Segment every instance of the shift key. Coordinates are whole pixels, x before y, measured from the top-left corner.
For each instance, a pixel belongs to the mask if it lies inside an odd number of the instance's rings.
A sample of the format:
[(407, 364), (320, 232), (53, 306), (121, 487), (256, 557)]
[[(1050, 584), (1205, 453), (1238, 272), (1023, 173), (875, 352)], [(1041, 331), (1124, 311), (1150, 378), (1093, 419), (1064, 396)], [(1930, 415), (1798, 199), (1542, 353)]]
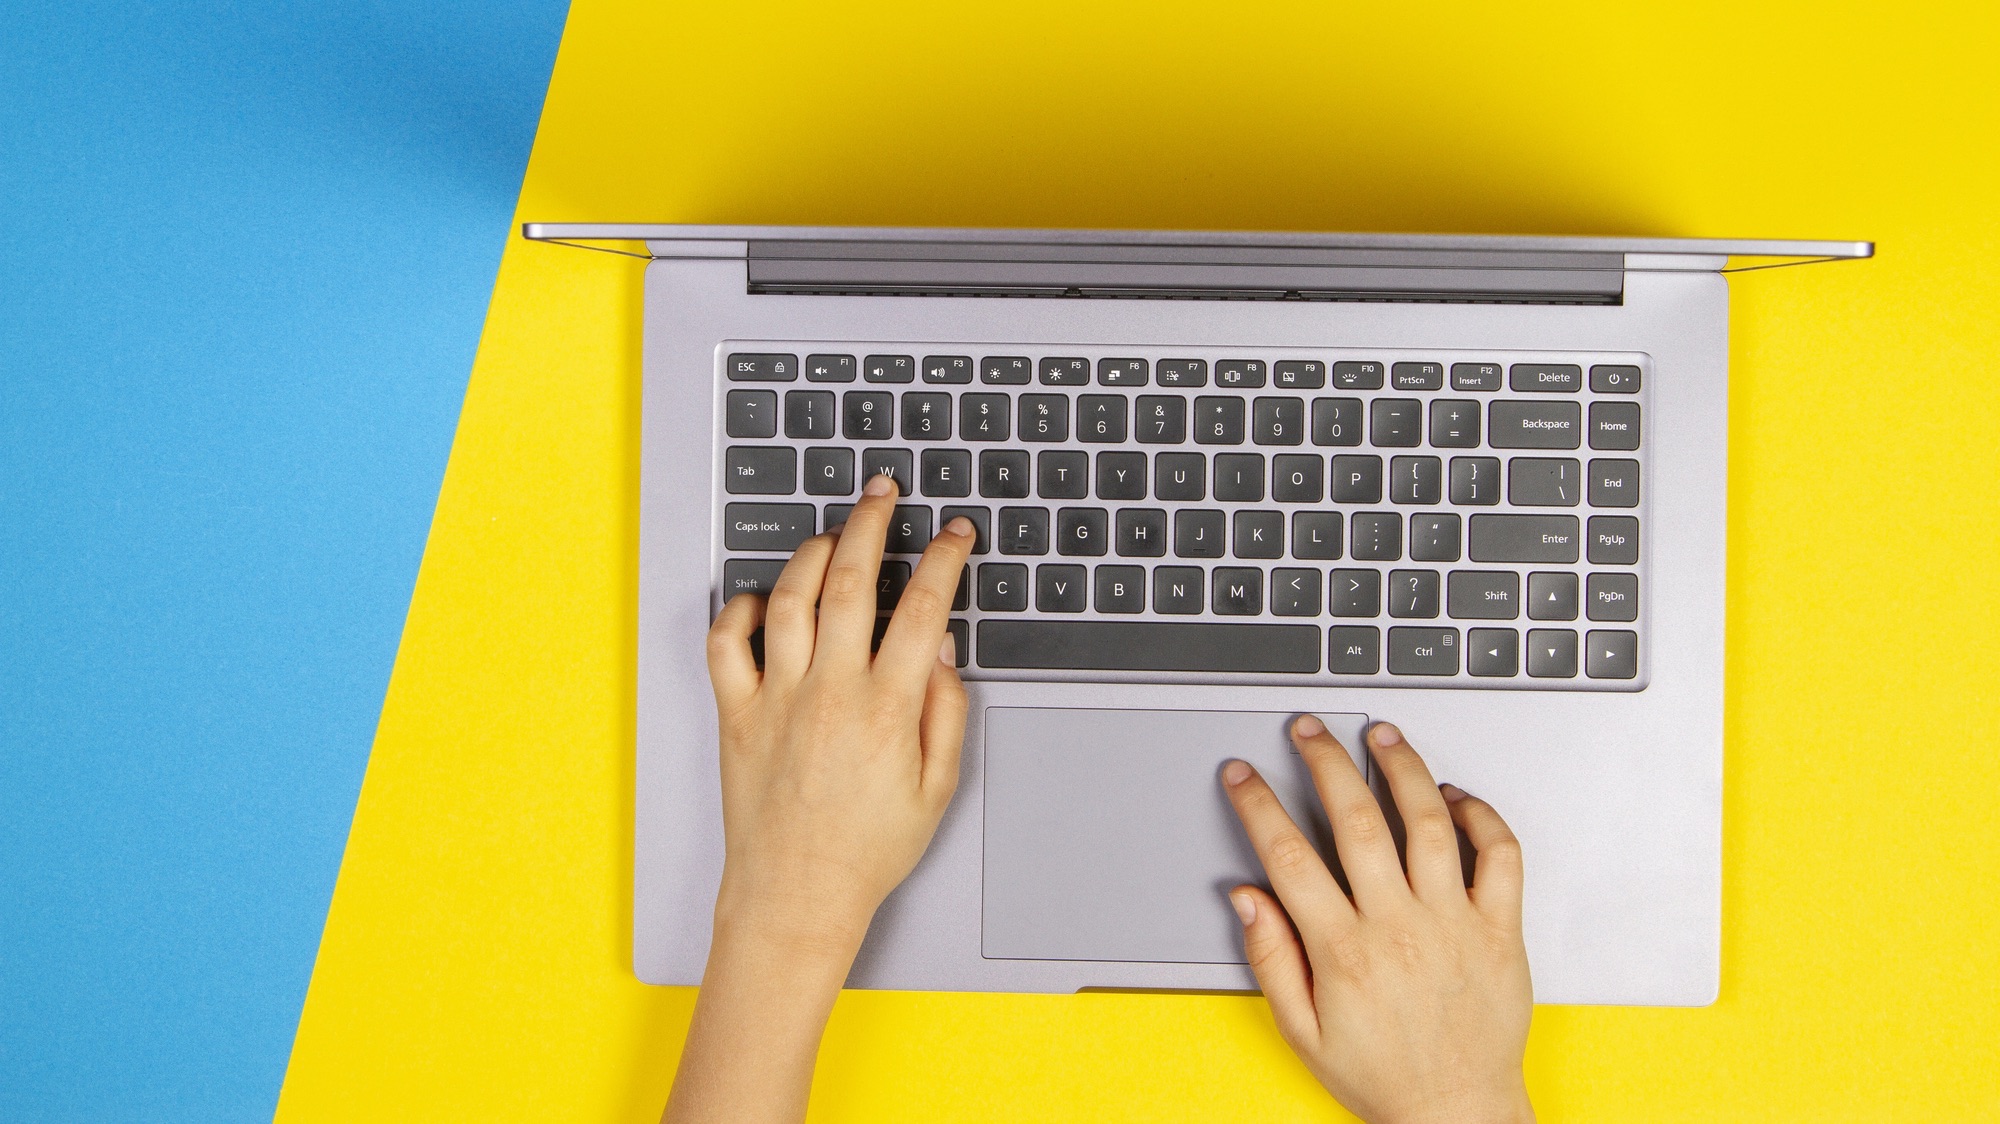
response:
[(1471, 517), (1468, 554), (1476, 562), (1575, 563), (1579, 558), (1580, 527), (1578, 517), (1566, 515), (1477, 514)]
[(790, 552), (814, 534), (815, 510), (812, 504), (778, 504), (730, 503), (725, 506), (724, 548), (734, 551), (759, 551)]

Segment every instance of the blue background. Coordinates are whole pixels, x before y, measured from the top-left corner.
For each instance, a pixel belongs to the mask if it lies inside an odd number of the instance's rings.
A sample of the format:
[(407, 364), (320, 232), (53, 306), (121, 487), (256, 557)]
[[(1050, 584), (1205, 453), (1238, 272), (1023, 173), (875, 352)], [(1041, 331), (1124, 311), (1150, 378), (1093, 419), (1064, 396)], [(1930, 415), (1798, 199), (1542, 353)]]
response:
[(561, 0), (427, 0), (419, 4), (12, 4), (0, 9), (0, 192), (7, 232), (0, 254), (0, 1119), (262, 1119), (274, 1107), (498, 263), (562, 29)]

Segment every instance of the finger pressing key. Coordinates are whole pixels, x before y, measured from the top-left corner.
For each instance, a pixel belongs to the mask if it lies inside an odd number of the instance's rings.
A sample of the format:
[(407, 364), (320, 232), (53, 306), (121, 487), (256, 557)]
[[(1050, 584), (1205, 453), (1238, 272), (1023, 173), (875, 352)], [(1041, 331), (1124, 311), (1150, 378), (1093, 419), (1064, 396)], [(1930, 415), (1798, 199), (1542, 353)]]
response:
[(815, 660), (840, 660), (867, 664), (878, 605), (877, 581), (883, 556), (889, 520), (894, 508), (897, 486), (891, 476), (877, 475), (868, 481), (837, 540), (821, 592)]
[(975, 527), (966, 517), (953, 518), (928, 545), (893, 614), (875, 662), (876, 668), (902, 678), (913, 690), (922, 690), (939, 658), (946, 633), (951, 605), (963, 570), (975, 541)]

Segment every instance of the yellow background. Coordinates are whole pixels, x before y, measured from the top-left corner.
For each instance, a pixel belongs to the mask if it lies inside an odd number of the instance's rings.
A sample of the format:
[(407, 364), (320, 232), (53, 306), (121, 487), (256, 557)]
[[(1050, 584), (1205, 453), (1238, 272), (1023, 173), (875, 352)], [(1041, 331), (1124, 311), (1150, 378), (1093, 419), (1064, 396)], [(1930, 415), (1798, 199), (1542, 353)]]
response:
[[(1932, 4), (1388, 5), (681, 5), (575, 0), (520, 202), (522, 219), (1322, 229), (1878, 238), (1876, 261), (1739, 275), (1734, 291), (1723, 973), (1720, 1002), (1704, 1010), (1538, 1008), (1527, 1076), (1546, 1120), (2000, 1118), (1996, 692), (2000, 694), (2000, 406), (2000, 222), (1995, 221), (2000, 34), (1986, 9)], [(281, 1120), (652, 1120), (663, 1103), (693, 993), (637, 984), (629, 963), (640, 268), (636, 261), (512, 242), (503, 263), (280, 1104)], [(811, 1111), (817, 1120), (1337, 1118), (1273, 1034), (1261, 999), (846, 993), (832, 1016)]]

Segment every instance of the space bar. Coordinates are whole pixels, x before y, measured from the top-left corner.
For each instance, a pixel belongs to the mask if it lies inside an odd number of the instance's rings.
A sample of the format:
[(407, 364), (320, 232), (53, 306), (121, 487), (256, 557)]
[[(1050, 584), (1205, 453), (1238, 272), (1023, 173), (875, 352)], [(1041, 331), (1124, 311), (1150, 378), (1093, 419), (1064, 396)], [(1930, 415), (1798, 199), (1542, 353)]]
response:
[(1207, 672), (1317, 673), (1320, 668), (1321, 631), (1314, 625), (1299, 625), (1126, 621), (986, 620), (977, 625), (977, 664), (986, 668)]

